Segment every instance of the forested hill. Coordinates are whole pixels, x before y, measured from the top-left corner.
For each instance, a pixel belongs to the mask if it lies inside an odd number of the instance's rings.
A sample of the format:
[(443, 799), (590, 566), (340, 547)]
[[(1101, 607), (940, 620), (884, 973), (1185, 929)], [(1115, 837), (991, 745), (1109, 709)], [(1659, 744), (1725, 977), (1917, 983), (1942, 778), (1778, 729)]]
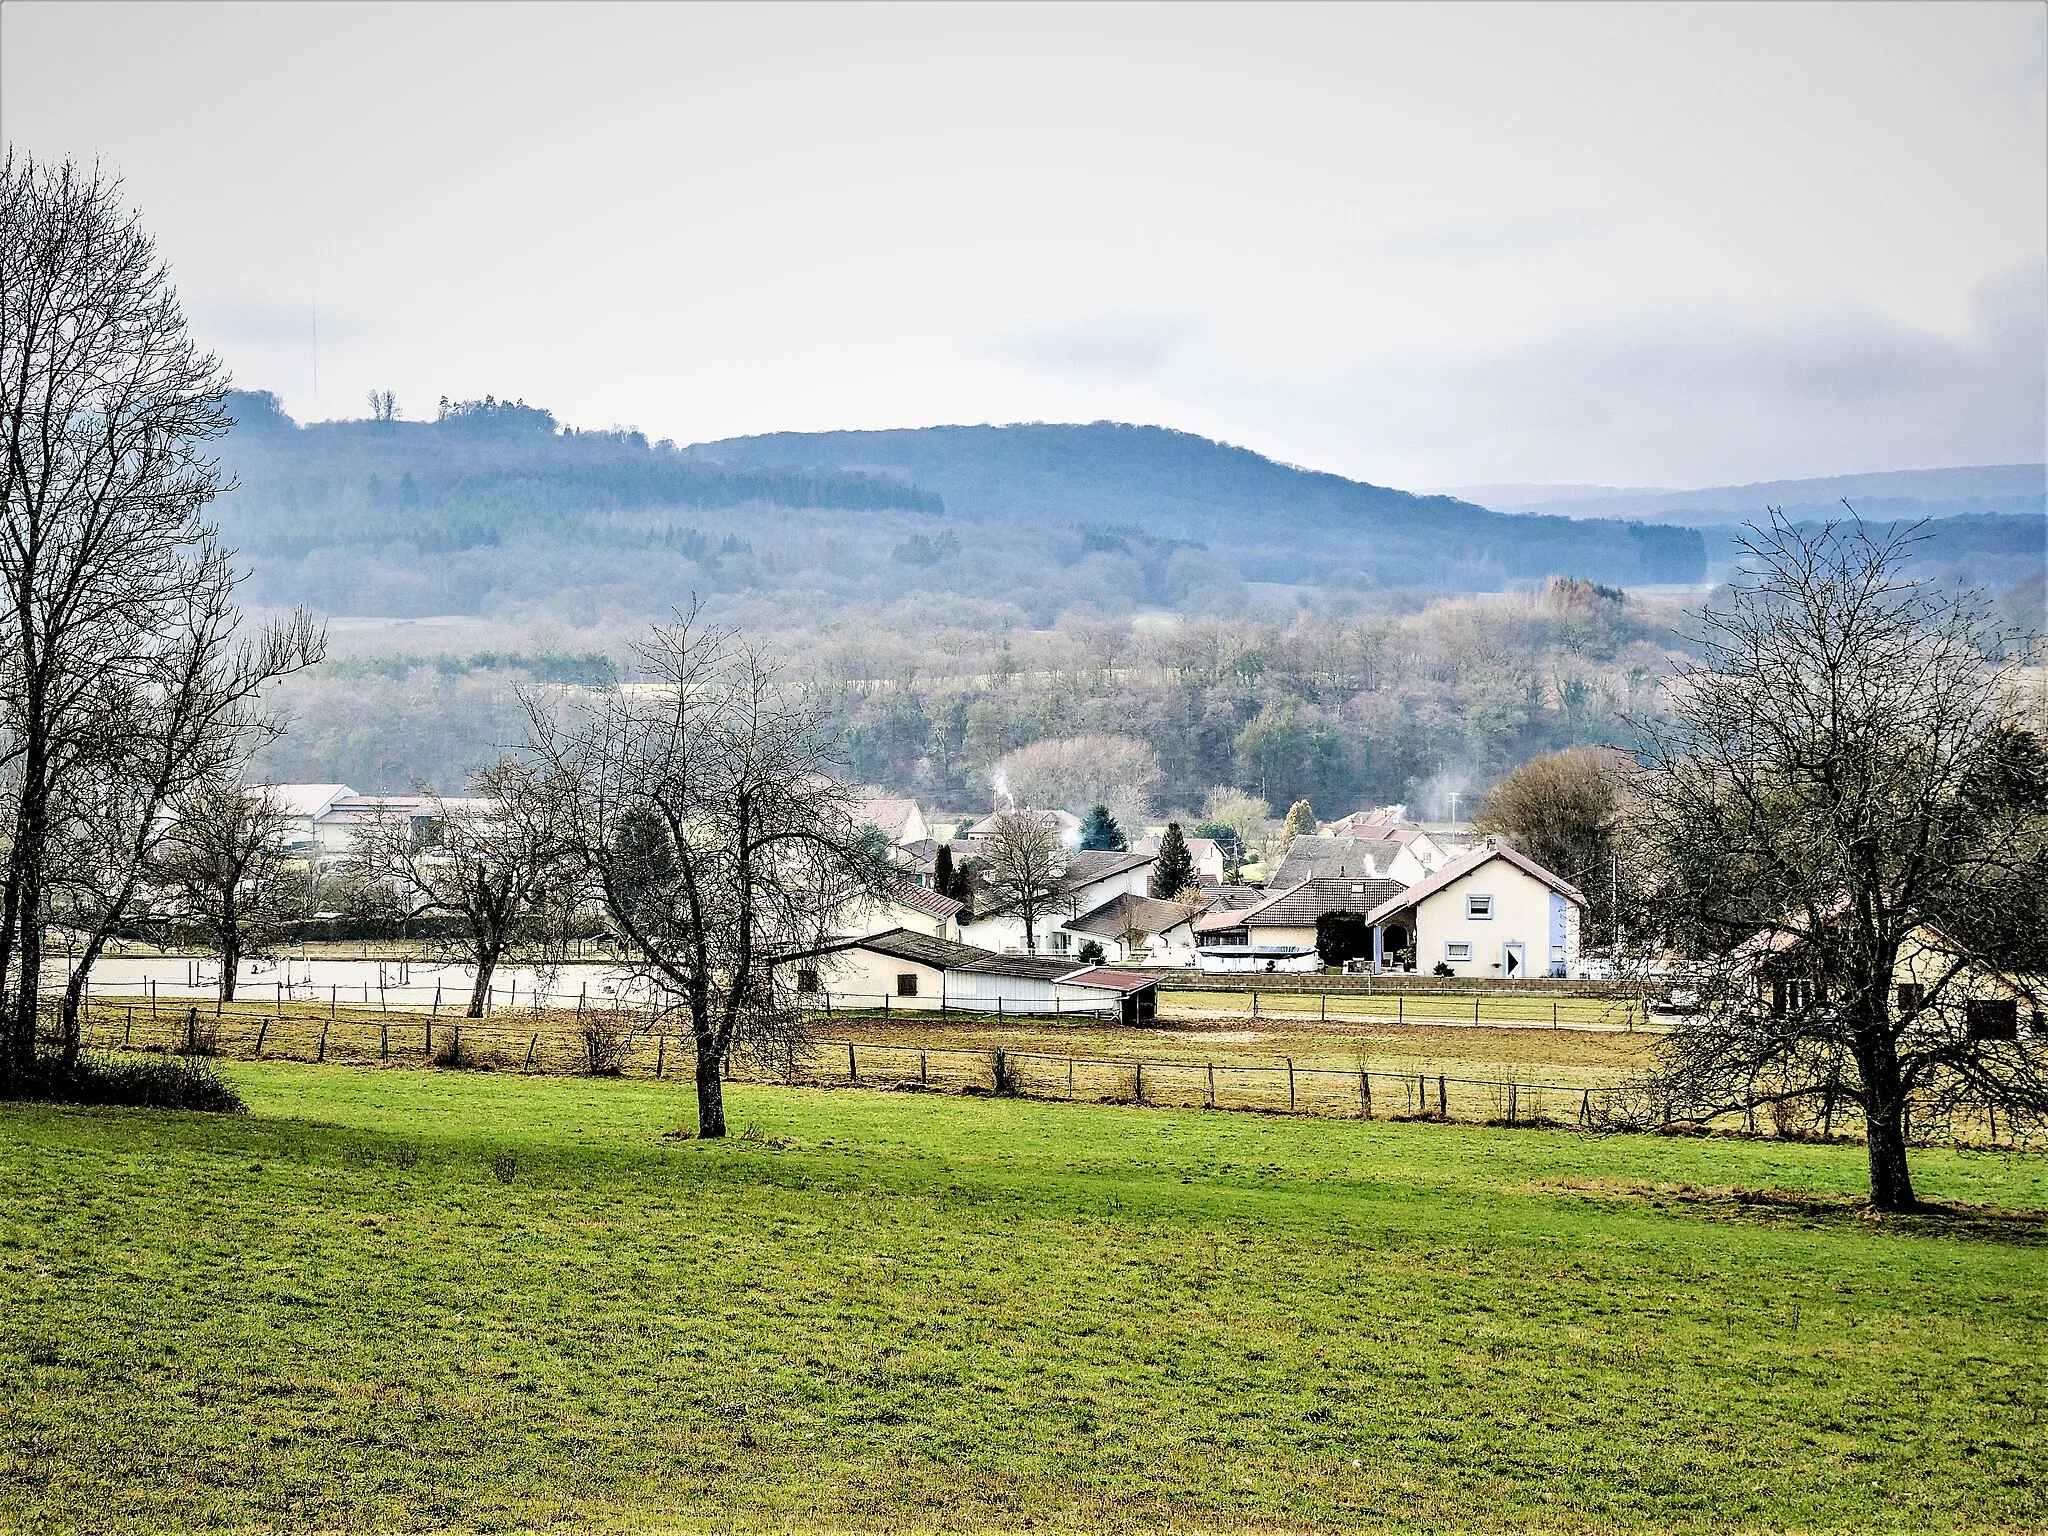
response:
[(264, 393), (236, 393), (228, 402), (237, 423), (218, 450), (237, 484), (217, 508), (224, 534), (253, 571), (253, 596), (345, 615), (510, 614), (663, 613), (695, 596), (795, 589), (862, 604), (936, 592), (1009, 603), (1040, 624), (1076, 605), (1112, 612), (1157, 605), (1232, 610), (1251, 581), (1315, 587), (1493, 590), (1559, 573), (1620, 585), (1699, 580), (1703, 545), (1692, 529), (1500, 514), (1447, 497), (1422, 497), (1307, 471), (1181, 432), (1118, 425), (937, 428), (896, 432), (781, 435), (680, 448), (628, 431), (577, 431), (523, 402), (445, 402), (437, 421), (359, 420), (297, 425)]
[(1315, 583), (1341, 571), (1378, 585), (1484, 590), (1561, 571), (1626, 584), (1699, 581), (1705, 572), (1702, 540), (1690, 529), (1551, 517), (1507, 517), (1446, 496), (1419, 496), (1277, 462), (1247, 449), (1160, 427), (1101, 422), (1087, 425), (948, 426), (863, 432), (781, 433), (704, 443), (684, 451), (691, 460), (757, 469), (846, 471), (902, 477), (940, 494), (955, 517), (991, 522), (1133, 528), (1156, 537), (1190, 537), (1239, 551), (1248, 577)]

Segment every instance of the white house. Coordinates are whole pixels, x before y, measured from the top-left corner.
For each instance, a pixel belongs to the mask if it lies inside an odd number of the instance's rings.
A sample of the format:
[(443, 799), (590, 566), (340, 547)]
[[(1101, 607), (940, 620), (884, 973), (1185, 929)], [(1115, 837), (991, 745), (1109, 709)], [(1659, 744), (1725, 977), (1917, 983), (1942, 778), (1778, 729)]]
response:
[(892, 845), (902, 849), (930, 840), (931, 832), (917, 802), (912, 798), (870, 795), (855, 799), (850, 807), (855, 825), (871, 824), (877, 827)]
[(896, 875), (886, 880), (875, 894), (854, 899), (834, 914), (833, 927), (838, 937), (858, 937), (890, 931), (905, 930), (953, 942), (959, 939), (959, 920), (965, 904), (941, 894), (907, 875)]
[(784, 962), (778, 969), (779, 982), (807, 1005), (938, 1013), (950, 1008), (1005, 1014), (1111, 1014), (1128, 1023), (1148, 1022), (1156, 1013), (1156, 983), (1152, 979), (1051, 957), (1006, 955), (901, 929), (837, 942)]
[(1267, 883), (1271, 890), (1289, 889), (1311, 879), (1341, 879), (1392, 882), (1404, 887), (1417, 884), (1447, 862), (1425, 837), (1402, 839), (1303, 833), (1291, 841), (1282, 860)]
[(1058, 883), (1062, 892), (1057, 911), (1041, 911), (1036, 917), (1036, 942), (1027, 946), (1022, 915), (1014, 905), (987, 906), (978, 904), (973, 914), (962, 914), (959, 931), (961, 941), (995, 951), (1016, 953), (1047, 948), (1046, 939), (1067, 918), (1093, 911), (1120, 894), (1145, 895), (1154, 856), (1135, 853), (1083, 851), (1069, 855), (1065, 872)]
[(1003, 816), (1015, 814), (1033, 815), (1051, 823), (1065, 847), (1074, 848), (1080, 840), (1081, 819), (1066, 810), (1027, 810), (1019, 807), (1016, 811), (996, 811), (973, 823), (964, 834), (967, 840), (984, 841), (994, 836), (997, 823)]
[[(1227, 871), (1227, 862), (1223, 848), (1215, 839), (1187, 835), (1184, 840), (1190, 855), (1198, 884), (1221, 887)], [(1160, 852), (1161, 836), (1147, 835), (1131, 845), (1131, 852), (1156, 855)]]
[(1454, 975), (1510, 980), (1539, 976), (1567, 977), (1578, 958), (1584, 896), (1573, 886), (1498, 839), (1490, 838), (1420, 883), (1382, 902), (1367, 915), (1374, 932), (1374, 970), (1394, 969), (1397, 957), (1412, 948), (1416, 970), (1433, 971), (1440, 963)]
[(1049, 934), (1045, 947), (1053, 955), (1071, 955), (1091, 940), (1101, 946), (1106, 960), (1172, 966), (1192, 966), (1197, 945), (1193, 922), (1199, 909), (1124, 890), (1096, 907), (1060, 922)]

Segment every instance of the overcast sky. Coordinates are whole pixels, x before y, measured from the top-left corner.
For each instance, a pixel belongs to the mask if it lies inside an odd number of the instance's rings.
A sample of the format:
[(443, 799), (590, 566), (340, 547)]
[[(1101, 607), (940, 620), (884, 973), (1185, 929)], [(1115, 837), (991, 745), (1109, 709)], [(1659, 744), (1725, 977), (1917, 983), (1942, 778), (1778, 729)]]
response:
[(396, 389), (405, 415), (431, 415), (440, 396), (522, 396), (581, 426), (633, 425), (683, 442), (767, 430), (1106, 418), (1169, 424), (1376, 482), (1413, 487), (1507, 481), (1677, 485), (2043, 458), (2048, 13), (2040, 4), (955, 7), (7, 3), (0, 11), (0, 128), (18, 150), (99, 158), (121, 174), (173, 266), (197, 328), (247, 387), (275, 388), (300, 418), (359, 415), (371, 387)]

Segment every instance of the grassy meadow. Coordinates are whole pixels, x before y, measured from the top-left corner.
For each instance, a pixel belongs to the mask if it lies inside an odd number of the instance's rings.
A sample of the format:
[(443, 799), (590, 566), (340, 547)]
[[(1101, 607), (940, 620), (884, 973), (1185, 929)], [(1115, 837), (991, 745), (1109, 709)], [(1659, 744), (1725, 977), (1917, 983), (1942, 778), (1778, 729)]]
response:
[(1915, 1170), (1935, 1213), (1880, 1221), (1859, 1213), (1860, 1148), (1331, 1120), (735, 1085), (730, 1141), (690, 1140), (691, 1098), (675, 1083), (259, 1063), (226, 1065), (253, 1108), (246, 1118), (0, 1105), (0, 1528), (33, 1532), (1066, 1529), (2037, 1530), (2048, 1524), (2048, 1379), (2048, 1161), (2006, 1154), (1922, 1151)]

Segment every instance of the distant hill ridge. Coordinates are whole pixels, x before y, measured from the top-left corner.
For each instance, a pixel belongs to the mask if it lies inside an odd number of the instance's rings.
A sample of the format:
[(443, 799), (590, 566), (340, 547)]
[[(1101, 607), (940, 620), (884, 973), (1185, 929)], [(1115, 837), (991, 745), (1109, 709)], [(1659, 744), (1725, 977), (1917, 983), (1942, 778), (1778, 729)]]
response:
[(1796, 520), (1842, 513), (1845, 498), (1866, 518), (1903, 520), (1971, 515), (2040, 515), (2048, 511), (2048, 463), (2023, 463), (1867, 473), (1682, 490), (1613, 488), (1589, 486), (1494, 485), (1457, 488), (1457, 492), (1496, 510), (1523, 515), (1636, 518), (1697, 526), (1744, 522), (1777, 506)]
[(1106, 422), (1084, 424), (957, 425), (864, 431), (787, 432), (703, 442), (683, 451), (686, 457), (736, 467), (897, 475), (940, 495), (953, 517), (1002, 523), (1130, 525), (1151, 536), (1185, 537), (1244, 551), (1248, 564), (1273, 581), (1318, 580), (1340, 570), (1378, 577), (1383, 585), (1488, 589), (1562, 572), (1622, 583), (1698, 581), (1704, 573), (1704, 545), (1691, 529), (1498, 513), (1449, 496), (1424, 496), (1281, 463), (1254, 451), (1169, 428)]

